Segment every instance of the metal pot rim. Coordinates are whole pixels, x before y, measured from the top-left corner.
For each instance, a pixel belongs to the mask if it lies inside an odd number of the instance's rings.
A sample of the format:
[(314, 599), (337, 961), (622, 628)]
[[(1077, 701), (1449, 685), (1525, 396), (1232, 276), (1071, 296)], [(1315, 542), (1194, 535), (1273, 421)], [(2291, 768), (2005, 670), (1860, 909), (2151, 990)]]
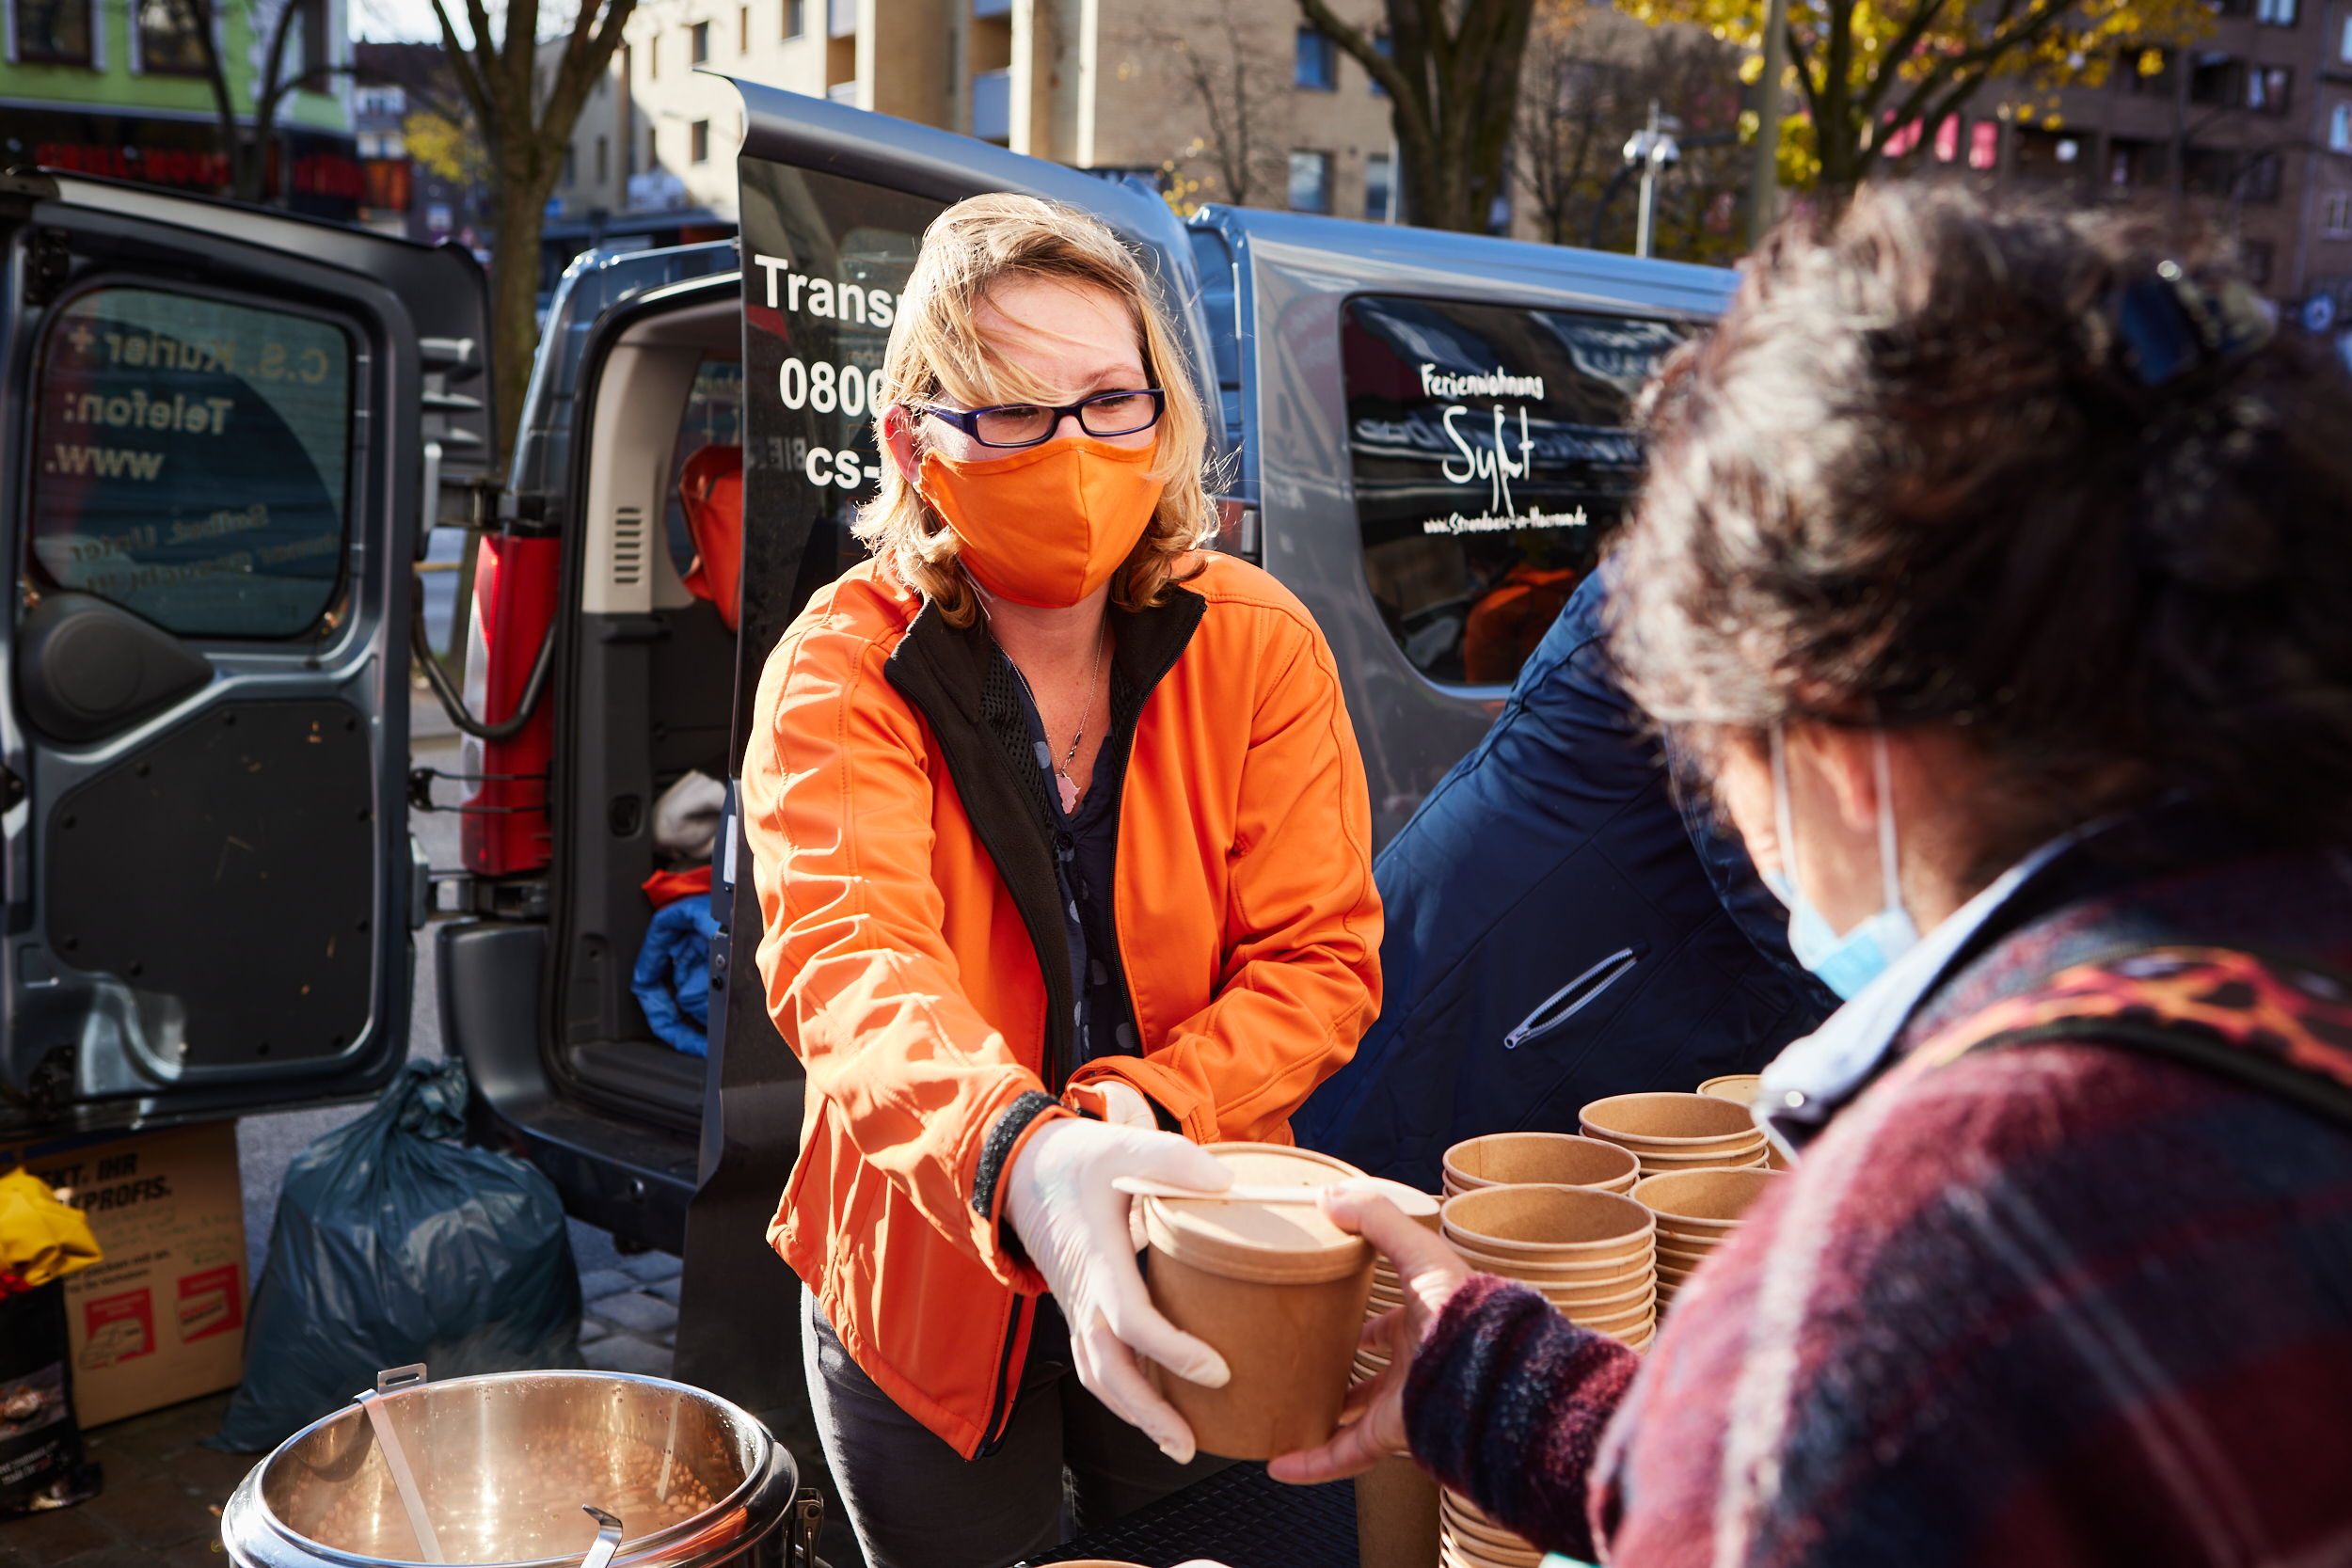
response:
[[(417, 1385), (385, 1396), (387, 1403), (426, 1389), (556, 1378), (617, 1384), (670, 1390), (710, 1402), (757, 1433), (762, 1444), (742, 1482), (703, 1513), (631, 1542), (613, 1560), (613, 1568), (683, 1568), (739, 1553), (766, 1533), (766, 1528), (754, 1528), (682, 1558), (665, 1555), (707, 1529), (710, 1516), (734, 1511), (750, 1518), (763, 1495), (780, 1492), (784, 1506), (776, 1508), (770, 1527), (783, 1519), (797, 1483), (797, 1465), (761, 1421), (732, 1402), (707, 1390), (663, 1378), (584, 1369), (548, 1369), (472, 1375)], [(435, 1568), (410, 1560), (373, 1558), (334, 1547), (296, 1531), (275, 1514), (262, 1493), (262, 1477), (288, 1449), (331, 1422), (350, 1417), (356, 1407), (344, 1407), (326, 1415), (287, 1437), (250, 1468), (223, 1510), (222, 1543), (232, 1562), (259, 1561), (270, 1568)], [(585, 1552), (483, 1565), (449, 1565), (453, 1568), (575, 1568), (584, 1560)], [(236, 1540), (236, 1529), (250, 1513), (272, 1543), (285, 1549), (255, 1560), (249, 1548), (262, 1543)]]

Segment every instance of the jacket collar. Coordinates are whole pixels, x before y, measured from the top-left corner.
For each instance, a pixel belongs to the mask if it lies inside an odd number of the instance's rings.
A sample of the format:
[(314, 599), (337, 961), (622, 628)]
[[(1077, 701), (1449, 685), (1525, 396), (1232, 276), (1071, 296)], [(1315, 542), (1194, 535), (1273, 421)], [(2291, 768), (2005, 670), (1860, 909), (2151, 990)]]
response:
[[(976, 836), (992, 860), (1032, 942), (1047, 999), (1040, 1075), (1056, 1093), (1073, 1064), (1075, 1003), (1070, 974), (1070, 947), (1043, 784), (1004, 681), (992, 679), (1000, 655), (981, 618), (965, 627), (951, 626), (927, 600), (885, 662), (885, 678), (924, 716)], [(1173, 586), (1160, 606), (1132, 613), (1111, 607), (1115, 635), (1112, 721), (1104, 753), (1117, 776), (1146, 699), (1184, 654), (1206, 610), (1200, 594)]]
[[(947, 701), (967, 722), (977, 724), (983, 721), (982, 700), (996, 650), (983, 614), (962, 628), (950, 626), (927, 599), (887, 660), (888, 679), (904, 691), (910, 677), (921, 684), (929, 694)], [(1109, 606), (1115, 636), (1113, 666), (1135, 694), (1137, 707), (1183, 655), (1205, 612), (1206, 601), (1182, 586), (1170, 586), (1160, 605), (1135, 612)]]

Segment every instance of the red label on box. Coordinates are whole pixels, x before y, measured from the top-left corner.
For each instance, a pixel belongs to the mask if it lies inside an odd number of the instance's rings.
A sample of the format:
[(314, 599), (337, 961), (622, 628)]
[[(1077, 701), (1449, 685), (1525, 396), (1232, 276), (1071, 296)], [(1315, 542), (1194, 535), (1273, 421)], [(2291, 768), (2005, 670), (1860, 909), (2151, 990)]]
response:
[(152, 1354), (156, 1348), (151, 1291), (143, 1289), (84, 1302), (86, 1342), (79, 1361), (83, 1370), (95, 1371), (138, 1356)]
[(242, 1320), (239, 1271), (233, 1264), (215, 1268), (179, 1277), (176, 1310), (180, 1338), (183, 1344), (240, 1328)]

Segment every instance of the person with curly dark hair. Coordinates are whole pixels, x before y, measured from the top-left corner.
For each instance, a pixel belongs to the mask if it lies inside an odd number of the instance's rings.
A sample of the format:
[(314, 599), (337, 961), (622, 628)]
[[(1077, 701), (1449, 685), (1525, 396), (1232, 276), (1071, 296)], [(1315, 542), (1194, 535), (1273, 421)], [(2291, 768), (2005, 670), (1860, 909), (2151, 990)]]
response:
[(1732, 309), (1652, 388), (1649, 488), (1622, 545), (1613, 643), (1628, 682), (1788, 905), (1793, 950), (1850, 1002), (1766, 1070), (1758, 1111), (1799, 1162), (1690, 1279), (1646, 1358), (1564, 1320), (1530, 1290), (1481, 1275), (1375, 1199), (1330, 1203), (1399, 1262), (1408, 1307), (1374, 1326), (1395, 1358), (1339, 1438), (1273, 1466), (1291, 1481), (1349, 1474), (1399, 1449), (1541, 1546), (1621, 1564), (2316, 1563), (2352, 1558), (2352, 384), (2321, 344), (2273, 331), (2222, 253), (2139, 214), (2006, 204), (1960, 185), (1869, 187), (1840, 215), (1786, 227), (1755, 260)]

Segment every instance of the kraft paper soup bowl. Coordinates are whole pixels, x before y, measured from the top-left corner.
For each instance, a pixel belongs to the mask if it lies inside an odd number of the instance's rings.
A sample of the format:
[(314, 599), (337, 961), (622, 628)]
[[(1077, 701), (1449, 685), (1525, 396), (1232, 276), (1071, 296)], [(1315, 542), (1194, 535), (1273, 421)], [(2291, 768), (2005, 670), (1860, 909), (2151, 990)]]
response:
[(1447, 1181), (1457, 1193), (1495, 1185), (1540, 1184), (1588, 1187), (1613, 1192), (1627, 1191), (1638, 1175), (1635, 1162), (1622, 1146), (1574, 1134), (1549, 1132), (1509, 1132), (1473, 1138), (1453, 1146), (1443, 1158)]
[(1727, 1100), (1744, 1105), (1752, 1104), (1760, 1086), (1760, 1074), (1734, 1074), (1712, 1078), (1698, 1085), (1697, 1092), (1703, 1095)]
[(1660, 1226), (1682, 1232), (1729, 1231), (1769, 1189), (1776, 1177), (1761, 1168), (1715, 1168), (1650, 1176), (1636, 1184), (1632, 1196), (1659, 1216)]
[[(1375, 1255), (1370, 1243), (1339, 1228), (1315, 1207), (1157, 1197), (1143, 1199), (1150, 1297), (1169, 1323), (1217, 1350), (1232, 1374), (1223, 1388), (1208, 1389), (1147, 1361), (1150, 1381), (1190, 1425), (1201, 1452), (1251, 1461), (1321, 1445), (1335, 1433), (1368, 1305)], [(1319, 1186), (1360, 1172), (1328, 1156), (1279, 1145), (1206, 1145), (1241, 1184)]]
[(1547, 1282), (1529, 1282), (1557, 1307), (1565, 1311), (1596, 1310), (1603, 1311), (1630, 1307), (1649, 1290), (1654, 1271), (1645, 1271), (1629, 1282), (1613, 1281), (1598, 1285), (1563, 1285)]
[(1749, 1107), (1698, 1093), (1643, 1092), (1608, 1097), (1586, 1105), (1580, 1114), (1581, 1127), (1587, 1135), (1626, 1145), (1639, 1153), (1648, 1148), (1662, 1153), (1692, 1150), (1694, 1146), (1718, 1145), (1729, 1139), (1746, 1140), (1758, 1132)]
[(1624, 1196), (1574, 1187), (1528, 1185), (1493, 1187), (1468, 1192), (1447, 1201), (1442, 1212), (1443, 1233), (1450, 1240), (1486, 1255), (1534, 1264), (1596, 1263), (1645, 1255), (1652, 1246), (1655, 1220), (1646, 1209)]

